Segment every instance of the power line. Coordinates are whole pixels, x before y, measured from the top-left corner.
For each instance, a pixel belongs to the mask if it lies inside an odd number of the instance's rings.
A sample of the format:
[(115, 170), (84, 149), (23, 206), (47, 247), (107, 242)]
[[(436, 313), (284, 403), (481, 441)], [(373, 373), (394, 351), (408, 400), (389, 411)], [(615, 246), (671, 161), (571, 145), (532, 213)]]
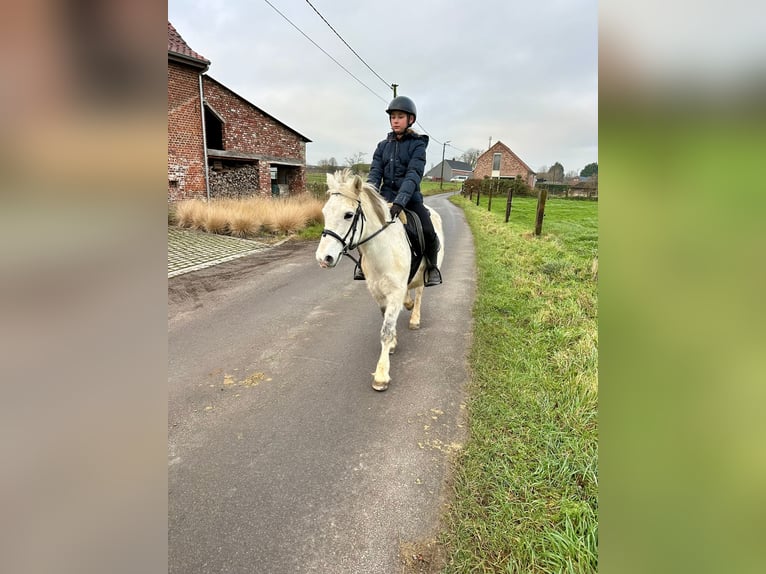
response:
[(448, 144), (448, 147), (451, 147), (456, 150), (462, 153), (466, 153), (466, 151), (456, 147), (450, 144)]
[(425, 134), (429, 136), (430, 140), (440, 145), (442, 145), (443, 142), (442, 142), (438, 140), (434, 137), (417, 122)]
[[(302, 35), (321, 51), (350, 76), (384, 103), (389, 102), (358, 78), (318, 44), (281, 12), (268, 0), (264, 0), (267, 4)], [(374, 71), (344, 39), (340, 35), (311, 3), (309, 0), (306, 0), (307, 3), (325, 23), (364, 65), (390, 89), (393, 88), (394, 84), (390, 84)], [(436, 143), (440, 145), (447, 145), (462, 153), (466, 152), (450, 144), (449, 142), (445, 144), (435, 138), (424, 128), (420, 122), (416, 120), (417, 125)]]
[(393, 85), (385, 80), (362, 59), (359, 55), (343, 38), (309, 0), (306, 0), (307, 3), (315, 12), (335, 34), (349, 49), (371, 72), (376, 76), (390, 89)]
[[(444, 142), (439, 141), (427, 131), (417, 119), (416, 124), (420, 127), (423, 132), (428, 135), (431, 140), (440, 145), (444, 145)], [(466, 152), (447, 142), (446, 145), (462, 153)]]
[(387, 103), (387, 101), (369, 87), (346, 68), (312, 39), (306, 34), (296, 25), (291, 21), (268, 0), (264, 0), (267, 4), (308, 40), (316, 47), (320, 50), (341, 68), (359, 83), (379, 99), (385, 103)]

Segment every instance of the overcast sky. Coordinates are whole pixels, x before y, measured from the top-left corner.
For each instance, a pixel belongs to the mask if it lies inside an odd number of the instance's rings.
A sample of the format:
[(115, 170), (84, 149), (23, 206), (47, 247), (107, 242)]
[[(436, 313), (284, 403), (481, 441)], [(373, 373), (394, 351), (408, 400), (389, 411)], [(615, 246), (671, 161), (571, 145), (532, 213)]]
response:
[[(376, 144), (389, 130), (385, 109), (393, 94), (389, 84), (398, 83), (398, 94), (411, 97), (418, 107), (417, 131), (431, 135), (426, 170), (441, 162), (443, 149), (448, 160), (471, 148), (485, 151), (490, 142), (502, 141), (534, 170), (560, 162), (566, 171), (579, 171), (589, 163), (598, 161), (597, 0), (475, 0), (420, 0), (369, 2), (350, 0), (284, 0), (168, 0), (168, 18), (190, 47), (212, 61), (208, 74), (277, 119), (313, 141), (306, 146), (309, 165), (334, 157), (339, 164), (360, 151), (368, 163)], [(340, 67), (271, 7), (269, 2), (348, 71)], [(363, 64), (311, 7), (311, 4), (363, 60)]]

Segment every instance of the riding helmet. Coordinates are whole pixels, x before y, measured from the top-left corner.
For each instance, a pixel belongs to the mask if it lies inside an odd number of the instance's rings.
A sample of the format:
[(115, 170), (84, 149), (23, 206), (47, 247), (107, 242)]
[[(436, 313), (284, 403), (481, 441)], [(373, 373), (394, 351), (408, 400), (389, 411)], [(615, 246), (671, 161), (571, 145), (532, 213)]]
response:
[(405, 96), (397, 96), (390, 102), (386, 111), (389, 115), (393, 111), (401, 111), (413, 116), (412, 124), (414, 122), (417, 116), (417, 112), (415, 104), (411, 99)]

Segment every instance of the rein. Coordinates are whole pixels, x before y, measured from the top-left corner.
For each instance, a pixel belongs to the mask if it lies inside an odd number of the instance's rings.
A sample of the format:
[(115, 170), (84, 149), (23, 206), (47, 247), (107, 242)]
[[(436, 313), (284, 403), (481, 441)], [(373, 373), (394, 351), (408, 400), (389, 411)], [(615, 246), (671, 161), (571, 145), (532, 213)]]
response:
[[(369, 241), (388, 228), (396, 220), (386, 221), (381, 228), (365, 239), (353, 244), (353, 239), (356, 234), (357, 226), (360, 225), (359, 237), (364, 233), (365, 216), (359, 199), (353, 198), (357, 203), (357, 207), (351, 225), (346, 233), (343, 237), (331, 230), (325, 228), (322, 232), (321, 237), (329, 236), (337, 240), (342, 244), (343, 248), (341, 255), (346, 255), (359, 266), (359, 261), (348, 252), (357, 248), (361, 245)], [(336, 192), (329, 195), (342, 195), (347, 198), (349, 196)], [(346, 239), (350, 237), (350, 242), (347, 244)]]

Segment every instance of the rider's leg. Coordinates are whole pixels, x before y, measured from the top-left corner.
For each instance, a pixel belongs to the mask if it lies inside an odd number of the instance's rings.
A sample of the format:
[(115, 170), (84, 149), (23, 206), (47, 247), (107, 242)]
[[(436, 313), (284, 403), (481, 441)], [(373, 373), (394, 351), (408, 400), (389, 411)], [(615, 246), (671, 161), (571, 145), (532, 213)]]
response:
[(408, 209), (412, 210), (419, 216), (423, 232), (425, 243), (424, 255), (426, 262), (425, 287), (442, 284), (442, 279), (440, 271), (437, 266), (437, 255), (440, 248), (439, 239), (434, 229), (429, 212), (421, 202), (420, 204), (408, 204)]

